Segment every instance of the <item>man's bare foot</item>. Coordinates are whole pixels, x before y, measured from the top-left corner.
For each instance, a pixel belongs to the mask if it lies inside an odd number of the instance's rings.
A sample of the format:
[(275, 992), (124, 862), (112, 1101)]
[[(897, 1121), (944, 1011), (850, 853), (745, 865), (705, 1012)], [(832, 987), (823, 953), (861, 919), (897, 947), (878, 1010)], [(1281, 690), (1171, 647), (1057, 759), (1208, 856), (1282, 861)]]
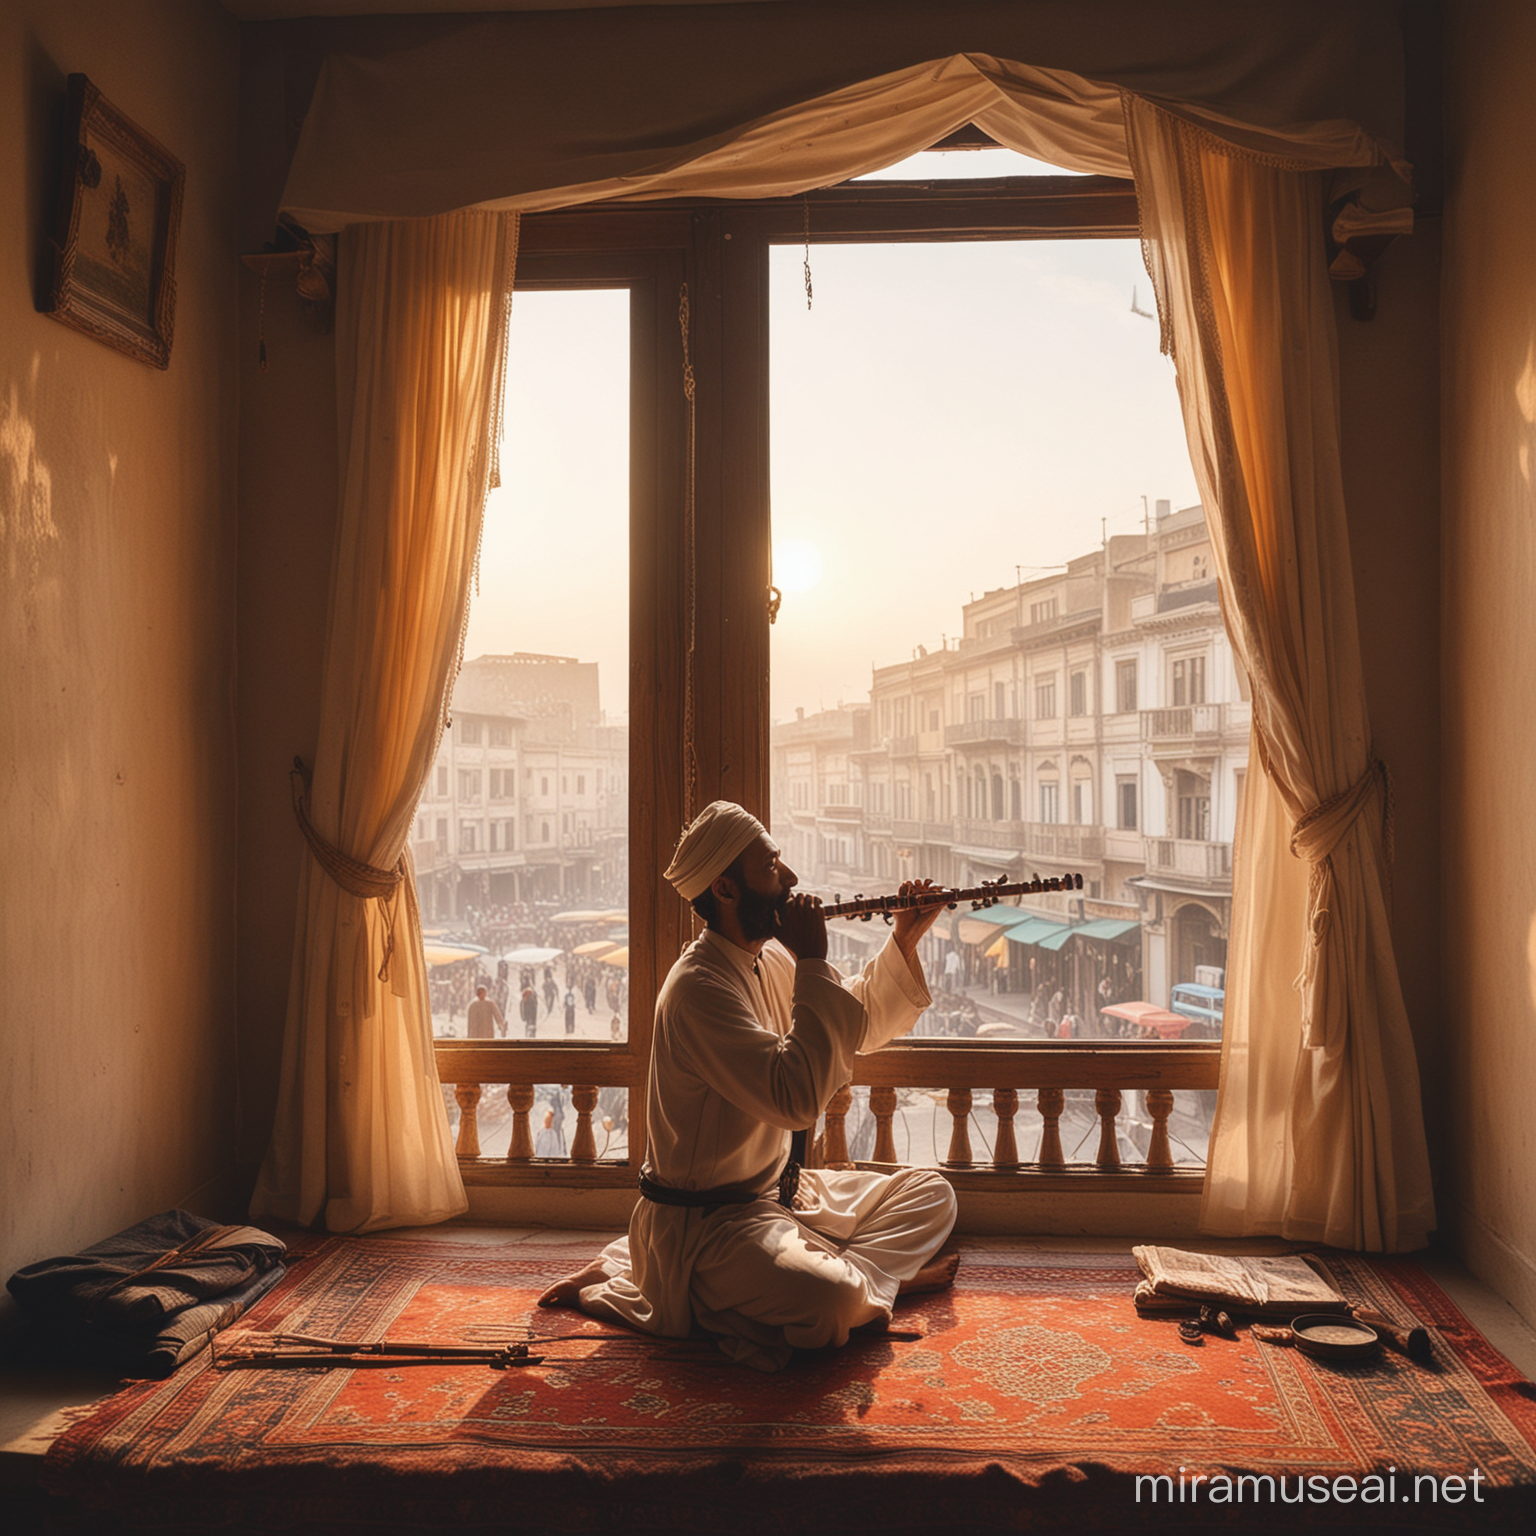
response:
[(594, 1260), (583, 1269), (561, 1279), (540, 1296), (537, 1303), (540, 1307), (579, 1309), (579, 1294), (583, 1288), (598, 1283), (607, 1278), (607, 1270), (601, 1260)]
[(901, 1282), (898, 1288), (898, 1295), (908, 1295), (939, 1291), (947, 1288), (953, 1284), (959, 1266), (960, 1254), (958, 1250), (940, 1251), (912, 1277)]

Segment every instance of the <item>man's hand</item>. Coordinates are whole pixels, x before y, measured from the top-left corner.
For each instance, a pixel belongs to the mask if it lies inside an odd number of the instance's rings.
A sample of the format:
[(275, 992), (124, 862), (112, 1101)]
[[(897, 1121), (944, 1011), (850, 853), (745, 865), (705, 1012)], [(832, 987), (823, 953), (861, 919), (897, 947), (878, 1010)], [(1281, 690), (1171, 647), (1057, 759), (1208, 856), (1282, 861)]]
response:
[[(914, 957), (918, 941), (933, 925), (945, 907), (945, 903), (937, 902), (929, 906), (905, 909), (897, 913), (894, 920), (894, 940), (909, 961)], [(932, 880), (902, 882), (899, 893), (904, 896), (939, 890)]]
[(822, 914), (820, 898), (805, 894), (792, 894), (780, 911), (780, 926), (776, 936), (797, 959), (825, 960), (828, 950), (826, 920)]

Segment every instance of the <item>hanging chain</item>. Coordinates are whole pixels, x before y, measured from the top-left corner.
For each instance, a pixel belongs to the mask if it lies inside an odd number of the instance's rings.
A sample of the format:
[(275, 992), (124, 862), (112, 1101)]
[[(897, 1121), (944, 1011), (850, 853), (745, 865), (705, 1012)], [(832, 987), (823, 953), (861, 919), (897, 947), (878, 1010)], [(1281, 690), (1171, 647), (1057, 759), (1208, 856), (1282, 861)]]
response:
[(684, 475), (685, 596), (687, 635), (685, 667), (684, 752), (685, 783), (684, 826), (690, 824), (695, 814), (698, 776), (695, 727), (696, 569), (695, 505), (696, 409), (696, 382), (690, 354), (690, 310), (688, 286), (685, 280), (680, 289), (679, 319), (683, 364), (683, 390), (686, 402), (686, 437)]
[(804, 214), (804, 285), (808, 312), (812, 307), (812, 275), (810, 261), (810, 207), (808, 193), (803, 194)]

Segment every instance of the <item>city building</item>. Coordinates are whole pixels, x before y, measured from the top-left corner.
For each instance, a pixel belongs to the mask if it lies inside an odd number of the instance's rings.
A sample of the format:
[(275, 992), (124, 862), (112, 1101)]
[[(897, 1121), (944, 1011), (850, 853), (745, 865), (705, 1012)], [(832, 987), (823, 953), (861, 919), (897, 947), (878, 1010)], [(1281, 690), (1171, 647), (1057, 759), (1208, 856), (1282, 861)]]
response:
[(464, 664), (455, 687), (452, 716), (417, 810), (412, 848), (423, 914), (434, 921), (461, 917), (467, 908), (522, 901), (623, 902), (627, 891), (628, 727), (604, 724), (598, 704), (598, 665), (566, 657), (517, 653), (481, 656)]
[[(960, 637), (875, 671), (868, 704), (845, 705), (778, 725), (773, 732), (774, 833), (809, 886), (826, 893), (882, 888), (921, 875), (958, 887), (1070, 874), (1083, 876), (1083, 895), (1039, 894), (1021, 904), (1054, 922), (1040, 937), (1059, 955), (1062, 927), (1093, 925), (1094, 943), (1140, 946), (1127, 968), (1143, 996), (1166, 1006), (1171, 986), (1224, 968), (1231, 913), (1231, 847), (1248, 755), (1250, 706), (1221, 618), (1204, 509), (1159, 502), (1143, 533), (1115, 537), (1055, 573), (987, 592), (963, 606)], [(1053, 962), (1050, 974), (1087, 1009), (1105, 956), (1067, 976)]]

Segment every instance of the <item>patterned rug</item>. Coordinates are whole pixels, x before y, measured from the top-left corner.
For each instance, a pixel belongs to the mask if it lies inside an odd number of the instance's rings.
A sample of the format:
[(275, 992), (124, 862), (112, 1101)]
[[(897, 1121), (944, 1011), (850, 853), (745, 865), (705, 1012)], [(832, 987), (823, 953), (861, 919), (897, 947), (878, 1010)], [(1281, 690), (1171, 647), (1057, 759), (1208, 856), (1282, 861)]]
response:
[[(1395, 1530), (1522, 1527), (1536, 1510), (1536, 1393), (1411, 1262), (1331, 1256), (1333, 1276), (1354, 1300), (1435, 1327), (1439, 1348), (1433, 1367), (1386, 1354), (1371, 1362), (1331, 1366), (1249, 1337), (1182, 1345), (1174, 1322), (1134, 1314), (1134, 1263), (1118, 1254), (967, 1250), (956, 1288), (902, 1304), (896, 1325), (923, 1333), (917, 1340), (869, 1338), (768, 1376), (724, 1362), (706, 1341), (652, 1342), (575, 1315), (533, 1308), (539, 1290), (587, 1256), (570, 1243), (488, 1245), (376, 1238), (327, 1240), (247, 1317), (238, 1331), (455, 1343), (561, 1332), (546, 1364), (498, 1372), (482, 1364), (317, 1370), (216, 1370), (206, 1355), (166, 1381), (132, 1384), (64, 1433), (46, 1459), (46, 1484), (87, 1511), (113, 1510), (115, 1523), (170, 1529), (679, 1531), (836, 1531), (1116, 1529), (1123, 1525), (1240, 1526), (1244, 1531), (1371, 1525)], [(1235, 1487), (1240, 1474), (1276, 1480)]]

